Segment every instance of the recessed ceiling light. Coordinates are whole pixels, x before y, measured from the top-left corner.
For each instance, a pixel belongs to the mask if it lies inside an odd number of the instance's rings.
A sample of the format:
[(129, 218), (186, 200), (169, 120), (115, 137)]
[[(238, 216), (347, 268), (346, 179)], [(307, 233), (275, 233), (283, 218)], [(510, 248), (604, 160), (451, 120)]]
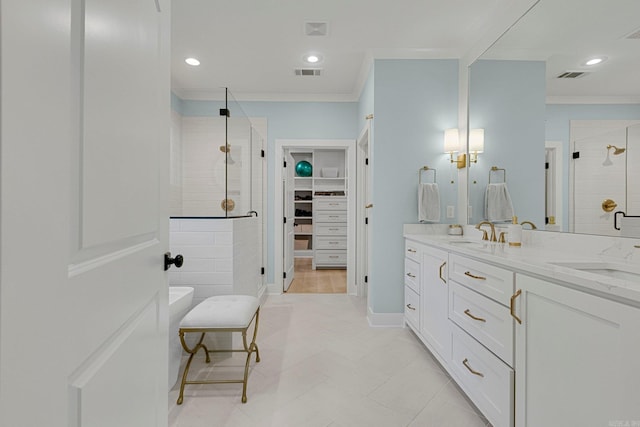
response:
[(303, 57), (303, 60), (307, 63), (311, 64), (315, 64), (319, 63), (322, 59), (322, 57), (318, 54), (308, 54)]
[(186, 58), (185, 61), (188, 65), (194, 66), (198, 66), (200, 65), (200, 61), (198, 59), (189, 57), (191, 58)]
[(605, 61), (606, 59), (606, 57), (594, 57), (585, 61), (584, 65), (589, 66), (591, 66), (599, 64)]

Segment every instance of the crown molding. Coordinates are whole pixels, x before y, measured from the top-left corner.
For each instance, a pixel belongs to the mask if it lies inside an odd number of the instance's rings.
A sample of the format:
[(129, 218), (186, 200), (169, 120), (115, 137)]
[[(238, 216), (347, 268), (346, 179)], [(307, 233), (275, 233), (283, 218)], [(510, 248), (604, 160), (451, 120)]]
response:
[(630, 96), (546, 96), (546, 104), (583, 104), (587, 105), (618, 104), (640, 104), (640, 95), (634, 95)]

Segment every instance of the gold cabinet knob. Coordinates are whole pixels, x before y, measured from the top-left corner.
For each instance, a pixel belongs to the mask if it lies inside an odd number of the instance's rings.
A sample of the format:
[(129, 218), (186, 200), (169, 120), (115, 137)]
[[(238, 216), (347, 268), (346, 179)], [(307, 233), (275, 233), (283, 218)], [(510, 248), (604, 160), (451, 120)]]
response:
[(606, 199), (602, 202), (601, 206), (604, 212), (612, 212), (617, 206), (617, 204), (611, 199)]

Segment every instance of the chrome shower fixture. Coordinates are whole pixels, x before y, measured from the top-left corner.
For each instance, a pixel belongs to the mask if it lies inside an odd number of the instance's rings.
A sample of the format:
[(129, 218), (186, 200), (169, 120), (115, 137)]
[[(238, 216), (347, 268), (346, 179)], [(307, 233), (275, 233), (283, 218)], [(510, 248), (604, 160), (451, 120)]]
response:
[(626, 148), (620, 148), (613, 145), (607, 145), (607, 150), (610, 150), (612, 147), (614, 150), (613, 155), (619, 155), (625, 152), (626, 150)]

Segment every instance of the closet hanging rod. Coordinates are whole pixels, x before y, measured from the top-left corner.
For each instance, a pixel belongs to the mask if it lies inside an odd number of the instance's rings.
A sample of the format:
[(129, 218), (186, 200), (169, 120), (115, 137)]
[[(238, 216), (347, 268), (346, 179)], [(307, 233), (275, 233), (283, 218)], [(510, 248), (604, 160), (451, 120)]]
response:
[(503, 182), (506, 183), (506, 169), (502, 168), (498, 168), (497, 166), (492, 166), (489, 172), (489, 179), (488, 183), (491, 183), (491, 174), (492, 172), (503, 171)]
[(437, 182), (436, 175), (436, 169), (428, 167), (429, 166), (423, 166), (423, 167), (419, 169), (419, 184), (423, 183), (422, 182), (422, 172), (434, 171), (433, 172), (433, 183), (435, 183)]

